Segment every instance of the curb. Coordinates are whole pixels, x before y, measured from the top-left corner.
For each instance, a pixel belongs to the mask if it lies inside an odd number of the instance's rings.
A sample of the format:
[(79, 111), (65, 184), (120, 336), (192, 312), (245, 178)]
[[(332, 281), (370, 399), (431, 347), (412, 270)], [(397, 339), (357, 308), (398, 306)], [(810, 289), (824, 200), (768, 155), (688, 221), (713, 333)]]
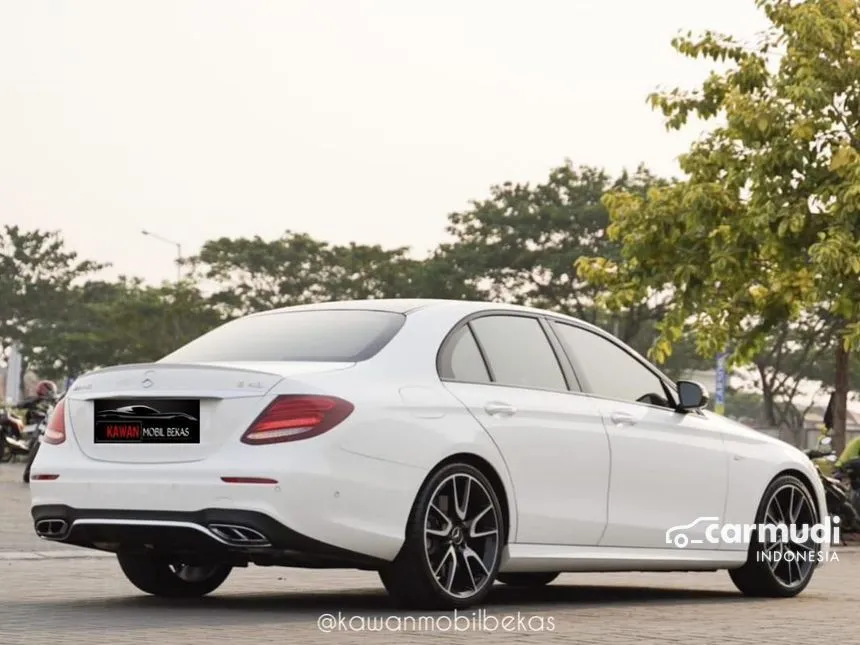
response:
[(99, 559), (103, 558), (116, 557), (114, 553), (95, 551), (88, 552), (84, 551), (77, 551), (55, 550), (53, 551), (6, 551), (8, 552), (0, 551), (0, 561), (43, 560), (86, 559)]

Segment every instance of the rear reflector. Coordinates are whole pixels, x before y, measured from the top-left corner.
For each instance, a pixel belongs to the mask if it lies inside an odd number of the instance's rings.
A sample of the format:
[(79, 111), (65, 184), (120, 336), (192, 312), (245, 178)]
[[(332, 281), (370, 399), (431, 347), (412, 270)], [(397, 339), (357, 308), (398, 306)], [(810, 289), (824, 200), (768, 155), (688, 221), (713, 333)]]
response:
[(257, 477), (221, 477), (221, 480), (226, 483), (233, 484), (278, 484), (277, 480), (269, 478)]
[(50, 481), (57, 480), (60, 476), (57, 474), (36, 474), (31, 476), (30, 480), (41, 481)]
[(65, 417), (65, 398), (62, 398), (55, 406), (47, 425), (46, 430), (42, 438), (42, 442), (52, 445), (62, 444), (66, 440)]
[(352, 404), (342, 399), (335, 397), (311, 395), (283, 395), (277, 397), (260, 415), (243, 435), (241, 442), (252, 445), (261, 445), (301, 440), (319, 435), (335, 427), (349, 416), (354, 408)]

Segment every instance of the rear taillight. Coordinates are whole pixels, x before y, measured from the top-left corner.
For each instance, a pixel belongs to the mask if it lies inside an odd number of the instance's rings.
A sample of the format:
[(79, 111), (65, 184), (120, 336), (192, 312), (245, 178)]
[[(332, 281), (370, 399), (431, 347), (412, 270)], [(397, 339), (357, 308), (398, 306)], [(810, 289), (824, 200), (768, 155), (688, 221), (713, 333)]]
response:
[(352, 404), (342, 399), (335, 397), (311, 395), (283, 395), (277, 397), (260, 415), (242, 436), (241, 442), (252, 445), (261, 445), (294, 441), (317, 436), (335, 427), (350, 415), (354, 408)]
[(66, 439), (65, 416), (65, 399), (61, 399), (55, 406), (47, 424), (46, 430), (42, 438), (43, 443), (54, 445), (62, 444)]

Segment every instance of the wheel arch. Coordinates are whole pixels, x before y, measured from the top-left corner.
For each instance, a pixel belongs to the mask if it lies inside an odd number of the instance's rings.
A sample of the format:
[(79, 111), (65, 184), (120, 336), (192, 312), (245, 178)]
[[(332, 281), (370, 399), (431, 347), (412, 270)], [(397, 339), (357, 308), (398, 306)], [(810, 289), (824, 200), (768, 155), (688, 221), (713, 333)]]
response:
[(436, 472), (448, 465), (455, 463), (464, 463), (472, 466), (479, 470), (489, 481), (493, 487), (501, 506), (505, 530), (504, 543), (507, 544), (512, 532), (513, 511), (509, 497), (509, 492), (506, 488), (502, 478), (494, 466), (484, 458), (474, 453), (464, 452), (458, 452), (447, 457), (440, 461), (430, 470), (422, 483), (422, 487)]
[[(819, 498), (818, 490), (811, 479), (808, 474), (798, 469), (792, 468), (786, 468), (779, 472), (768, 484), (768, 486), (778, 477), (787, 475), (795, 477), (802, 482), (807, 489), (816, 504), (819, 515), (819, 522), (823, 520), (827, 515), (827, 511), (826, 504), (823, 500)], [(762, 495), (765, 494), (763, 490)]]
[(819, 514), (819, 522), (827, 515), (827, 508), (823, 501), (819, 498), (818, 491), (808, 474), (800, 469), (788, 466), (779, 470), (771, 477), (766, 481), (764, 486), (760, 491), (758, 497), (758, 502), (755, 508), (756, 516), (752, 519), (752, 523), (756, 523), (758, 518), (758, 513), (764, 500), (765, 494), (770, 486), (779, 478), (785, 476), (791, 476), (797, 479), (804, 485), (815, 502), (816, 508)]

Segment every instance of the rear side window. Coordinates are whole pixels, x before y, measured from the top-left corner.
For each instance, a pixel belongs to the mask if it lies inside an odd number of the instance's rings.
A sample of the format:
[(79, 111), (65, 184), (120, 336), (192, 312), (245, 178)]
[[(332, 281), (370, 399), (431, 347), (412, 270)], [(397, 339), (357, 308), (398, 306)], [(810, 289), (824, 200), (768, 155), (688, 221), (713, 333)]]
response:
[(250, 361), (296, 361), (355, 362), (369, 359), (390, 342), (404, 324), (406, 316), (400, 313), (362, 310), (307, 310), (301, 311), (272, 313), (246, 317), (229, 322), (192, 341), (162, 359), (162, 363)]
[(491, 379), (470, 327), (466, 325), (459, 329), (446, 345), (441, 358), (441, 365), (440, 374), (442, 378), (469, 383), (489, 383)]
[(486, 357), (495, 382), (501, 385), (567, 391), (567, 385), (558, 360), (552, 347), (538, 320), (530, 317), (506, 315), (493, 315), (479, 318), (469, 323)]

